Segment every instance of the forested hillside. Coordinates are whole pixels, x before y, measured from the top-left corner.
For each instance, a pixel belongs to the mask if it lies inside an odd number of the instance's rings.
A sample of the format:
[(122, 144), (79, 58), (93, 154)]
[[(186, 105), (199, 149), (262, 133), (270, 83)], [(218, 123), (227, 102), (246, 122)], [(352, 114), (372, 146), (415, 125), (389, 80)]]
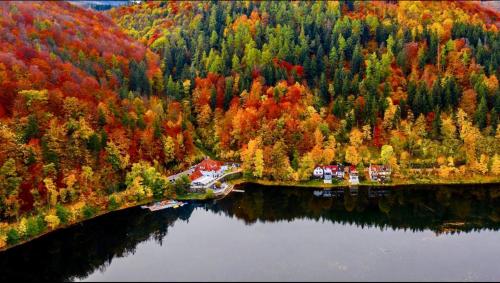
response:
[(162, 93), (162, 79), (159, 56), (128, 36), (107, 16), (63, 2), (1, 2), (0, 7), (0, 211), (2, 222), (20, 219), (20, 215), (58, 210), (59, 216), (63, 214), (61, 204), (87, 205), (88, 211), (94, 206), (108, 206), (108, 195), (127, 189), (124, 194), (134, 201), (154, 192), (132, 186), (133, 180), (125, 183), (125, 177), (134, 163), (142, 162), (134, 167), (136, 175), (147, 171), (153, 175), (143, 182), (166, 182), (164, 177), (158, 178), (159, 173), (167, 175), (195, 157), (191, 135), (193, 126), (184, 119), (184, 109), (181, 103), (159, 99), (156, 95)]
[(411, 168), (439, 168), (443, 178), (457, 175), (499, 173), (500, 132), (498, 128), (498, 114), (500, 110), (500, 94), (497, 80), (500, 60), (499, 18), (496, 12), (481, 7), (478, 3), (460, 2), (377, 1), (361, 2), (236, 2), (216, 2), (156, 2), (115, 9), (109, 13), (127, 33), (141, 41), (161, 57), (164, 83), (164, 96), (191, 102), (198, 140), (222, 158), (243, 159), (245, 171), (254, 176), (282, 180), (307, 180), (315, 165), (343, 161), (362, 167), (372, 162), (390, 163), (399, 173)]

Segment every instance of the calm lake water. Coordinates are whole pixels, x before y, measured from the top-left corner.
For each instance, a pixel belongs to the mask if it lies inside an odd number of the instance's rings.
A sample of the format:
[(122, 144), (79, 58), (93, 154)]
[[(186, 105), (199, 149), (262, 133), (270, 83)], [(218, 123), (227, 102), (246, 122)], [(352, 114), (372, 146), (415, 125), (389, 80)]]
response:
[(52, 234), (0, 254), (0, 282), (21, 281), (59, 280), (74, 281), (216, 281), (310, 280), (314, 281), (361, 280), (379, 281), (386, 280), (423, 280), (500, 281), (500, 190), (499, 186), (363, 189), (356, 191), (333, 190), (330, 194), (319, 196), (309, 189), (287, 189), (246, 185), (243, 193), (234, 193), (220, 201), (192, 203), (178, 209), (169, 209), (153, 213), (137, 208), (116, 212)]

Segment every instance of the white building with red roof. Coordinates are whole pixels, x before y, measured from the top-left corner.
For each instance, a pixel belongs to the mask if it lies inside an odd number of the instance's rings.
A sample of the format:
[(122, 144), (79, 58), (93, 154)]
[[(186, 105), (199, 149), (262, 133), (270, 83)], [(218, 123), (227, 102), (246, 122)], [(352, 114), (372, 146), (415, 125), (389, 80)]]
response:
[(324, 179), (324, 183), (331, 183), (333, 178), (339, 179), (340, 180), (344, 179), (344, 166), (342, 165), (328, 165), (324, 166), (316, 166), (316, 167), (313, 172), (313, 177), (318, 178), (322, 178)]
[(214, 160), (207, 158), (195, 166), (194, 171), (190, 176), (191, 184), (192, 188), (198, 188), (205, 187), (214, 181), (218, 178), (224, 175), (224, 173), (228, 170), (228, 166), (222, 162)]

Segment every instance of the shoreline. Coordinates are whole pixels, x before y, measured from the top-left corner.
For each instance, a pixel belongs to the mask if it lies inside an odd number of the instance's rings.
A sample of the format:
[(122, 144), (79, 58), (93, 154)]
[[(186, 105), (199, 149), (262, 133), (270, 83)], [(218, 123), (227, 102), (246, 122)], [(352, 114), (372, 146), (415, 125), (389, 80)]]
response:
[[(168, 200), (166, 199), (157, 200), (151, 199), (146, 200), (133, 204), (125, 205), (115, 209), (111, 210), (107, 210), (99, 211), (91, 217), (63, 225), (58, 226), (56, 229), (48, 229), (42, 233), (31, 238), (20, 241), (13, 245), (8, 245), (0, 249), (0, 253), (32, 241), (57, 231), (66, 229), (86, 222), (93, 219), (109, 214), (146, 205), (158, 201)], [(174, 200), (181, 201), (202, 201), (210, 199), (206, 197), (206, 194), (198, 194), (188, 194), (184, 196), (174, 198)]]
[(357, 187), (386, 187), (386, 188), (402, 186), (435, 186), (439, 185), (448, 186), (456, 186), (460, 185), (464, 186), (471, 185), (500, 185), (500, 178), (481, 182), (474, 180), (467, 181), (467, 180), (452, 181), (448, 180), (438, 180), (430, 182), (417, 182), (398, 180), (386, 183), (368, 182), (364, 181), (356, 185), (351, 185), (346, 181), (330, 184), (326, 184), (320, 181), (314, 181), (300, 182), (290, 181), (286, 182), (269, 180), (248, 178), (240, 178), (229, 182), (235, 186), (239, 185), (252, 184), (264, 186), (277, 186), (287, 188), (298, 188), (321, 189), (346, 188)]
[(13, 245), (8, 245), (0, 249), (0, 253), (11, 249), (16, 247), (27, 243), (47, 235), (57, 231), (67, 229), (72, 227), (86, 222), (86, 221), (94, 219), (111, 213), (118, 212), (124, 210), (141, 206), (147, 204), (151, 202), (151, 200), (143, 201), (136, 204), (129, 205), (121, 207), (111, 210), (100, 211), (91, 217), (63, 225), (58, 226), (56, 229), (48, 229), (42, 233), (31, 238), (22, 240), (17, 243)]
[[(434, 186), (438, 185), (449, 186), (484, 185), (500, 185), (500, 179), (495, 179), (485, 182), (480, 182), (471, 180), (469, 181), (462, 180), (453, 182), (448, 180), (439, 180), (431, 182), (414, 182), (398, 180), (389, 183), (365, 182), (355, 185), (351, 185), (346, 181), (330, 184), (325, 184), (318, 180), (303, 182), (295, 182), (293, 181), (287, 182), (248, 178), (239, 178), (227, 182), (233, 185), (231, 189), (224, 193), (223, 197), (229, 195), (233, 189), (243, 185), (256, 185), (272, 187), (281, 187), (287, 189), (292, 189), (296, 188), (305, 189), (350, 189), (351, 187), (362, 188), (370, 187), (375, 188), (390, 188), (412, 186)], [(30, 242), (54, 232), (72, 227), (84, 223), (89, 220), (109, 214), (141, 206), (156, 201), (151, 199), (120, 207), (113, 210), (107, 210), (98, 212), (90, 218), (83, 219), (75, 222), (60, 226), (55, 229), (47, 230), (40, 234), (29, 239), (22, 240), (13, 245), (8, 245), (0, 249), (0, 253)], [(206, 194), (198, 193), (191, 193), (184, 196), (176, 197), (175, 200), (184, 201), (202, 201), (221, 198), (219, 196), (207, 197)]]

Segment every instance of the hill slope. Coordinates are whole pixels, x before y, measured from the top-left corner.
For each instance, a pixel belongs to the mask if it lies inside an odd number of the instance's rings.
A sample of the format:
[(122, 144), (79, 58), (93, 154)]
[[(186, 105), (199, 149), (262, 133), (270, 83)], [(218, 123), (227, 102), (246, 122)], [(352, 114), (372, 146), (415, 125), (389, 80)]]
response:
[[(184, 122), (182, 105), (174, 101), (162, 101), (155, 96), (163, 90), (157, 78), (161, 76), (158, 56), (128, 36), (107, 16), (63, 2), (1, 2), (0, 8), (0, 219), (12, 220), (27, 212), (41, 212), (53, 214), (56, 204), (76, 203), (82, 201), (89, 206), (107, 206), (109, 194), (126, 189), (126, 176), (133, 164), (145, 161), (136, 170), (137, 174), (149, 169), (162, 171), (185, 165), (183, 160), (191, 161), (193, 149), (188, 123)], [(131, 201), (154, 193), (138, 185), (132, 191), (126, 190)], [(164, 183), (154, 194), (160, 194), (167, 188)], [(128, 184), (138, 181), (133, 178)], [(146, 185), (145, 176), (141, 182)], [(150, 167), (155, 162), (156, 168)]]
[[(256, 1), (234, 2), (184, 2), (154, 2), (114, 9), (108, 12), (129, 34), (146, 44), (161, 57), (164, 76), (165, 94), (180, 100), (189, 100), (193, 105), (199, 139), (222, 158), (242, 158), (248, 174), (276, 179), (308, 179), (315, 164), (343, 161), (363, 167), (372, 162), (389, 162), (396, 168), (443, 166), (443, 176), (462, 176), (464, 172), (500, 172), (498, 114), (500, 110), (500, 93), (498, 85), (500, 58), (499, 14), (474, 2), (383, 1), (361, 2), (264, 2)], [(179, 91), (186, 80), (196, 83), (191, 96)], [(384, 144), (386, 151), (382, 154), (381, 149)]]

